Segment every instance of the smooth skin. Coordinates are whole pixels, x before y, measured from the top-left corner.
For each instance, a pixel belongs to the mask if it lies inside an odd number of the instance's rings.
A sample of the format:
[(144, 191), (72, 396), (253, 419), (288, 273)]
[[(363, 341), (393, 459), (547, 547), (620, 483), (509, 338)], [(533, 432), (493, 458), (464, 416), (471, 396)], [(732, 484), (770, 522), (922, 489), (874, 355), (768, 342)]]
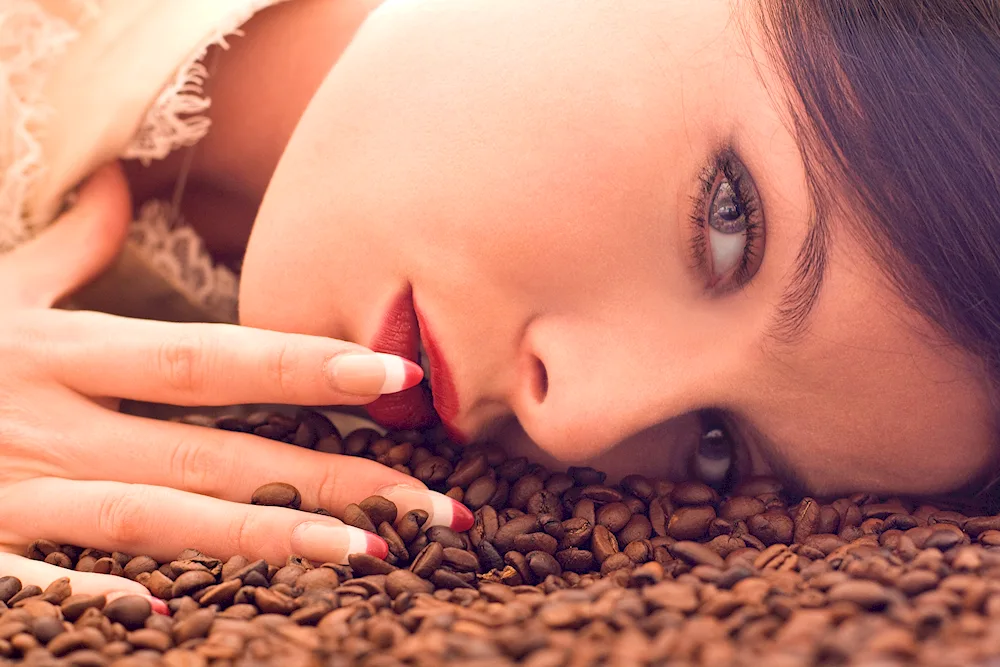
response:
[[(451, 368), (461, 405), (455, 425), (468, 437), (502, 437), (545, 461), (590, 462), (617, 473), (686, 476), (699, 438), (692, 410), (719, 408), (728, 414), (748, 473), (782, 475), (817, 495), (853, 490), (930, 495), (964, 486), (992, 468), (996, 452), (994, 411), (979, 362), (940, 337), (892, 291), (880, 267), (857, 242), (845, 211), (832, 210), (827, 276), (803, 334), (788, 342), (770, 335), (811, 217), (805, 169), (788, 117), (785, 81), (759, 46), (759, 27), (730, 0), (585, 0), (391, 0), (374, 12), (310, 101), (270, 181), (250, 239), (242, 276), (241, 317), (245, 325), (369, 342), (389, 304), (408, 283)], [(692, 262), (693, 217), (702, 174), (720, 146), (732, 146), (756, 187), (766, 242), (754, 273), (744, 284), (710, 286), (714, 277)]]

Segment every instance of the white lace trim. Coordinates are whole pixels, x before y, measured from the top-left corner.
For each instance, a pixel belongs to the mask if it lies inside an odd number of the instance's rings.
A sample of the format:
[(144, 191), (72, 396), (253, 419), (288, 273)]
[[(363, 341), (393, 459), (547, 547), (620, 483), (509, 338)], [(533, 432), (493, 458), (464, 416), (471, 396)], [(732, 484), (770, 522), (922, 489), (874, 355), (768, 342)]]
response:
[[(238, 320), (238, 278), (226, 267), (215, 264), (200, 238), (166, 202), (149, 202), (131, 228), (129, 242), (140, 251), (162, 276), (190, 300), (201, 306), (220, 320), (234, 322)], [(285, 0), (249, 0), (243, 12), (229, 16), (227, 22), (202, 41), (189, 60), (179, 68), (173, 82), (165, 87), (147, 113), (142, 124), (121, 157), (128, 159), (137, 159), (146, 165), (182, 147), (194, 145), (205, 136), (211, 125), (210, 119), (202, 115), (210, 106), (211, 100), (203, 96), (203, 86), (210, 73), (202, 61), (210, 47), (214, 45), (228, 48), (227, 36), (242, 36), (241, 26), (259, 10)], [(180, 201), (181, 195), (179, 191), (174, 201)]]
[(257, 12), (266, 7), (277, 4), (286, 0), (247, 0), (245, 7), (238, 13), (233, 14), (198, 46), (189, 60), (179, 68), (173, 82), (166, 86), (150, 109), (131, 143), (121, 157), (128, 159), (137, 159), (147, 166), (153, 159), (162, 159), (174, 150), (197, 143), (208, 132), (211, 122), (207, 117), (200, 115), (210, 107), (210, 100), (203, 96), (203, 87), (209, 72), (202, 62), (209, 48), (216, 45), (228, 49), (227, 37), (244, 35), (239, 28)]
[[(29, 189), (43, 167), (40, 143), (32, 133), (42, 126), (46, 110), (39, 100), (49, 66), (79, 34), (78, 27), (50, 13), (35, 0), (0, 0), (0, 183), (0, 255), (31, 239), (45, 224), (34, 225), (22, 214)], [(214, 264), (201, 239), (166, 202), (150, 202), (142, 208), (138, 219), (133, 222), (128, 242), (182, 295), (224, 321), (237, 321), (238, 280), (231, 270)], [(139, 129), (121, 157), (149, 163), (177, 149), (197, 143), (209, 130), (210, 120), (202, 115), (211, 105), (202, 92), (209, 72), (201, 61), (213, 44), (228, 48), (227, 35), (243, 35), (239, 28), (259, 10), (286, 0), (246, 0), (246, 4), (200, 43), (186, 63), (179, 67), (174, 80), (166, 86), (149, 109)], [(63, 0), (65, 9), (74, 12), (79, 24), (100, 15), (100, 0)]]
[[(47, 12), (34, 0), (4, 0), (0, 6), (0, 253), (5, 252), (33, 237), (40, 230), (21, 215), (29, 188), (42, 166), (41, 144), (32, 133), (42, 124), (47, 111), (40, 102), (46, 74), (51, 64), (79, 34), (77, 28), (68, 21)], [(85, 21), (93, 18), (99, 12), (96, 0), (65, 0), (65, 9)]]
[(237, 322), (238, 280), (233, 272), (223, 265), (216, 265), (207, 252), (202, 241), (195, 231), (174, 211), (168, 202), (153, 200), (143, 205), (137, 218), (130, 227), (127, 243), (149, 262), (152, 267), (174, 287), (198, 304), (224, 321)]

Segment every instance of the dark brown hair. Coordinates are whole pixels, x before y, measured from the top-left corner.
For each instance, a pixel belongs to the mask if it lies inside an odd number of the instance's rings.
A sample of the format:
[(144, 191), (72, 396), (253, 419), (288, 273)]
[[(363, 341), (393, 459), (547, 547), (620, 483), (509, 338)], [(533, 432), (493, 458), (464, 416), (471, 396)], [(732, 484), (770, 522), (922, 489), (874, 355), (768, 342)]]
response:
[(757, 0), (754, 6), (767, 51), (788, 77), (793, 124), (815, 189), (833, 190), (851, 214), (851, 232), (857, 234), (904, 300), (949, 339), (982, 360), (994, 387), (1000, 386), (1000, 4), (995, 0)]

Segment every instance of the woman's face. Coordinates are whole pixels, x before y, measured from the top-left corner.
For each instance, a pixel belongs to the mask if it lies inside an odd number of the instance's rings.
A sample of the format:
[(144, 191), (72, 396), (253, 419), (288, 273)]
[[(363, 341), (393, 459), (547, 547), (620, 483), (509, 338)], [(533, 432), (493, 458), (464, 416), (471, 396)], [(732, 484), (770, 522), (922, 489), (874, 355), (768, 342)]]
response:
[[(614, 473), (679, 478), (695, 470), (717, 476), (725, 455), (700, 449), (699, 409), (716, 409), (731, 433), (741, 474), (778, 474), (818, 495), (861, 489), (894, 493), (945, 493), (982, 474), (993, 461), (989, 395), (972, 359), (936, 339), (930, 327), (905, 307), (838, 212), (821, 220), (811, 202), (803, 160), (787, 119), (783, 79), (759, 49), (757, 28), (726, 0), (586, 0), (391, 0), (374, 13), (313, 99), (282, 158), (255, 225), (244, 266), (240, 316), (250, 326), (336, 337), (415, 357), (414, 308), (432, 358), (436, 408), (462, 438), (503, 437), (518, 452), (533, 448), (545, 462), (590, 463)], [(372, 411), (393, 426), (410, 426), (423, 415), (420, 391)]]

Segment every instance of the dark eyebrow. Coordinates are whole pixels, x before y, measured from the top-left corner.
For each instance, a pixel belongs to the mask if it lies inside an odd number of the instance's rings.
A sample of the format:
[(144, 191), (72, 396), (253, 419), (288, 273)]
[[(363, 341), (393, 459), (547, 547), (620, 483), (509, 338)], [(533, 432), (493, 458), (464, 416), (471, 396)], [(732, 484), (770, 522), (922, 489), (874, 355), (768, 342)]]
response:
[(773, 320), (767, 331), (767, 337), (781, 344), (789, 345), (800, 339), (808, 331), (808, 317), (814, 308), (822, 289), (828, 260), (829, 230), (825, 206), (818, 205), (816, 197), (810, 196), (810, 218), (808, 224), (809, 230), (794, 260), (791, 278), (782, 295)]

